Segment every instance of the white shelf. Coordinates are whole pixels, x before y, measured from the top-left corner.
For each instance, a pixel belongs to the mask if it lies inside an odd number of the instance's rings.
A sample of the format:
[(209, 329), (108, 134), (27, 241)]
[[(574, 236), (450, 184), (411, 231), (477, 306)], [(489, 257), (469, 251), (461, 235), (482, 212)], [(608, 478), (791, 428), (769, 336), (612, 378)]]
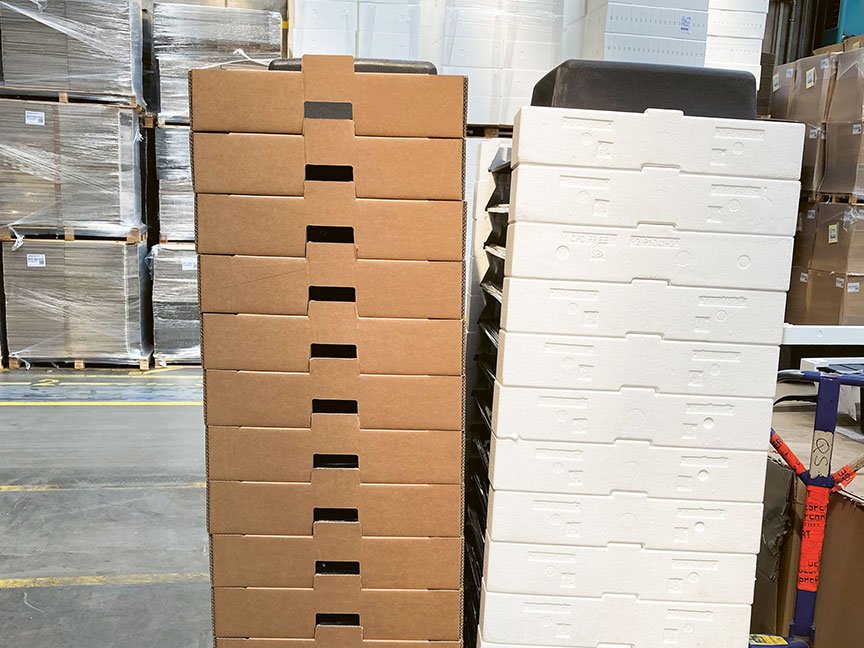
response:
[(864, 346), (864, 326), (830, 326), (808, 325), (796, 325), (784, 324), (782, 345), (831, 345)]

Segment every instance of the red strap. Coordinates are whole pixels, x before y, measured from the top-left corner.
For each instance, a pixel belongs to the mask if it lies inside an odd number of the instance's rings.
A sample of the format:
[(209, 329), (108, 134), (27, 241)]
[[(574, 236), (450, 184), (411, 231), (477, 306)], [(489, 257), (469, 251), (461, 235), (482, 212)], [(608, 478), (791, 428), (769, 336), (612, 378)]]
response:
[(813, 592), (817, 590), (819, 581), (821, 556), (826, 526), (828, 504), (831, 492), (830, 488), (815, 486), (807, 486), (806, 493), (801, 552), (798, 574), (798, 589)]
[(770, 437), (770, 443), (794, 472), (799, 475), (805, 472), (806, 468), (795, 454), (777, 433), (772, 430)]
[(835, 491), (849, 484), (858, 476), (854, 469), (849, 465), (845, 465), (833, 474), (836, 484), (834, 488)]

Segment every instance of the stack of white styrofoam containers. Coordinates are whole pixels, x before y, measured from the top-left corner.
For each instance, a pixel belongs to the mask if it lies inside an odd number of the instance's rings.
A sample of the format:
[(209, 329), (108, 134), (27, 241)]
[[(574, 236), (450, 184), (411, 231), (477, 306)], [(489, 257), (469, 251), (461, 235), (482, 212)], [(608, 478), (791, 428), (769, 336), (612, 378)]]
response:
[(769, 4), (768, 0), (709, 0), (708, 32), (705, 61), (705, 67), (747, 71), (754, 75), (758, 89), (760, 84), (762, 44), (765, 30), (767, 13)]
[(422, 13), (421, 0), (359, 0), (358, 9), (357, 57), (366, 58), (408, 60), (420, 60)]
[(760, 533), (763, 492), (775, 380), (795, 226), (803, 134), (802, 124), (687, 117), (676, 111), (650, 110), (643, 114), (528, 107), (516, 117), (513, 154), (514, 167), (492, 427), (489, 516), (479, 630), (483, 646), (591, 646), (737, 648), (746, 646)]
[(291, 23), (292, 27), (292, 37), (291, 50), (293, 56), (300, 57), (306, 54), (355, 55), (358, 24), (358, 0), (295, 0), (292, 9)]
[(561, 44), (564, 6), (569, 0), (433, 0), (424, 10), (423, 57), (439, 64), (441, 73), (466, 75), (469, 80), (469, 99), (468, 122), (472, 124), (512, 124), (515, 113), (519, 107), (530, 104), (534, 85), (549, 70), (562, 61)]
[(583, 27), (582, 58), (602, 60), (677, 65), (700, 67), (704, 66), (708, 23), (708, 0), (627, 0), (620, 2), (601, 0), (587, 0), (587, 15), (578, 21)]

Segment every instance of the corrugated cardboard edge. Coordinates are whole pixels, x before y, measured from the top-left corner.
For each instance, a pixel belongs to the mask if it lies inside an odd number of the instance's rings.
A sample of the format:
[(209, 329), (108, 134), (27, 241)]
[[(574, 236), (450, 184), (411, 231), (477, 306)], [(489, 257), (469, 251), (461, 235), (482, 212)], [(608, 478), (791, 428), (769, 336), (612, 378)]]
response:
[[(459, 644), (465, 647), (465, 597), (466, 593), (465, 580), (465, 544), (466, 490), (465, 471), (467, 460), (467, 410), (468, 406), (467, 381), (467, 344), (468, 326), (466, 310), (463, 306), (462, 313), (462, 447), (461, 470), (461, 523), (462, 549), (460, 557), (460, 600), (459, 621), (460, 627)], [(468, 206), (465, 199), (466, 187), (467, 142), (468, 90), (468, 78), (463, 76), (463, 122), (462, 145), (462, 204), (463, 208), (462, 229), (462, 243), (463, 257), (462, 268), (462, 304), (467, 300), (467, 278), (469, 254), (466, 255)]]

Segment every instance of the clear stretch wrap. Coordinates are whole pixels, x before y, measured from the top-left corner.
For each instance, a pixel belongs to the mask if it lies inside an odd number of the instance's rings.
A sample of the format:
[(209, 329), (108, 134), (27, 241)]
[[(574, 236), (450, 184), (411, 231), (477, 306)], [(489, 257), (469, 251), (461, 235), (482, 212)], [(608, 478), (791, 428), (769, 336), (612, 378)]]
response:
[(160, 239), (170, 241), (194, 241), (194, 198), (190, 161), (190, 128), (179, 126), (177, 127), (161, 127), (156, 130), (156, 171), (159, 184), (159, 207)]
[(151, 252), (151, 264), (153, 279), (154, 354), (157, 364), (163, 365), (173, 363), (200, 363), (200, 318), (198, 296), (197, 256), (194, 244), (178, 244), (168, 243), (154, 246)]
[(160, 119), (171, 122), (189, 122), (188, 75), (190, 70), (250, 59), (265, 64), (280, 57), (282, 16), (277, 13), (247, 9), (156, 3), (154, 7), (153, 30), (153, 50), (159, 77)]
[(64, 104), (0, 99), (0, 225), (24, 228), (28, 227), (58, 229), (72, 228), (89, 235), (126, 237), (131, 228), (142, 228), (140, 156), (140, 136), (138, 116), (133, 109), (97, 104)]
[(1, 0), (0, 5), (0, 38), (2, 42), (3, 71), (6, 85), (17, 88), (58, 90), (86, 94), (107, 94), (127, 97), (142, 105), (142, 8), (140, 0)]
[(148, 318), (144, 306), (149, 302), (149, 278), (146, 271), (146, 243), (128, 244), (116, 241), (84, 241), (38, 240), (27, 238), (23, 242), (7, 241), (2, 243), (7, 332), (10, 356), (23, 362), (83, 360), (119, 364), (136, 364), (150, 354)]

